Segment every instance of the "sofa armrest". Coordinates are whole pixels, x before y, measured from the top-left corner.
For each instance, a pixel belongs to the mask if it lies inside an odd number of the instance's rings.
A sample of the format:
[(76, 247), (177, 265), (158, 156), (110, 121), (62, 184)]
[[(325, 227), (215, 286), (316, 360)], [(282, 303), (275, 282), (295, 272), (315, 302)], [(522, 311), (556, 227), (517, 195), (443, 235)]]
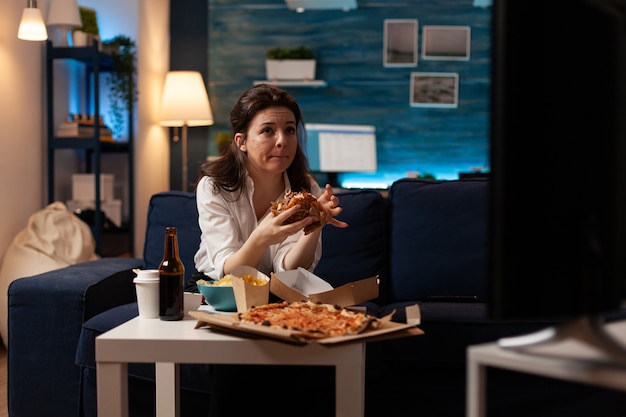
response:
[(103, 258), (98, 260), (73, 265), (34, 276), (14, 280), (8, 288), (8, 398), (9, 412), (20, 409), (20, 415), (39, 415), (43, 404), (56, 415), (72, 416), (77, 414), (80, 371), (74, 362), (77, 344), (83, 322), (95, 315), (112, 307), (132, 302), (136, 299), (132, 268), (143, 268), (143, 260), (132, 258)]

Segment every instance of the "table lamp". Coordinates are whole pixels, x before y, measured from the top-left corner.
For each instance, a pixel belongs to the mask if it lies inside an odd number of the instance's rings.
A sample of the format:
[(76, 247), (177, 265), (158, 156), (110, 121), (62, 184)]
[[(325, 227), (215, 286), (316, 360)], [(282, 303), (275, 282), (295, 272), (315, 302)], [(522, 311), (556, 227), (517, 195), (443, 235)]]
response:
[(40, 41), (48, 39), (46, 28), (41, 11), (37, 7), (36, 0), (27, 0), (27, 6), (23, 11), (18, 31), (18, 38), (23, 40), (34, 41)]
[[(196, 71), (170, 71), (166, 75), (160, 110), (160, 122), (161, 126), (182, 127), (182, 190), (187, 192), (187, 127), (192, 126), (206, 126), (214, 124), (213, 117), (207, 93), (203, 79), (200, 73)], [(174, 141), (179, 140), (175, 135)]]
[(76, 0), (51, 0), (48, 13), (47, 25), (52, 27), (57, 26), (61, 31), (61, 37), (59, 46), (66, 47), (68, 46), (68, 33), (73, 27), (82, 27), (82, 22), (78, 5)]

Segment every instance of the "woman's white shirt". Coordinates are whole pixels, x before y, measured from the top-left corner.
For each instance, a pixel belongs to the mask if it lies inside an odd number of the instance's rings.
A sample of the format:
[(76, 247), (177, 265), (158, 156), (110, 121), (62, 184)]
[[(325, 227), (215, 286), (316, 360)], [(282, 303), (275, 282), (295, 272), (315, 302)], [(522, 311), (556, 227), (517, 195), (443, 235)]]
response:
[[(223, 267), (226, 259), (240, 248), (258, 225), (253, 204), (254, 183), (252, 179), (248, 178), (247, 193), (242, 193), (241, 198), (236, 199), (238, 192), (228, 192), (222, 191), (216, 196), (213, 192), (213, 180), (205, 175), (199, 182), (196, 191), (198, 214), (198, 220), (201, 231), (201, 239), (199, 248), (194, 257), (196, 271), (202, 272), (212, 279), (218, 279), (223, 277)], [(260, 265), (250, 265), (269, 276), (270, 272), (280, 272), (284, 270), (283, 261), (287, 253), (303, 233), (301, 231), (289, 237), (279, 244), (271, 245), (263, 255)], [(321, 257), (322, 248), (320, 235), (313, 262), (309, 268), (312, 272)], [(311, 193), (319, 197), (322, 191), (318, 184), (312, 180)], [(279, 198), (283, 198), (286, 192), (290, 190), (290, 183), (285, 172), (284, 177), (285, 189)], [(263, 218), (272, 212), (268, 209)]]

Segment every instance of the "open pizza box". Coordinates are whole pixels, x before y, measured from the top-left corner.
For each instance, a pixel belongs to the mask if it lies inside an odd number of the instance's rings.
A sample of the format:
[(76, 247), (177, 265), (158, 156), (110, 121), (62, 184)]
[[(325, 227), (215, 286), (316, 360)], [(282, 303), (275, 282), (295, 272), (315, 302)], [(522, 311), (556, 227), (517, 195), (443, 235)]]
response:
[(379, 280), (378, 276), (368, 278), (348, 283), (334, 289), (330, 284), (314, 274), (303, 268), (297, 268), (299, 269), (280, 272), (271, 274), (270, 285), (270, 292), (285, 301), (292, 302), (307, 300), (346, 307), (355, 305), (378, 297), (379, 291)]
[[(225, 332), (247, 337), (266, 338), (294, 344), (302, 344), (317, 343), (329, 346), (351, 342), (371, 341), (420, 335), (424, 332), (417, 327), (420, 323), (421, 318), (419, 305), (406, 306), (406, 323), (391, 322), (392, 313), (385, 317), (378, 319), (378, 326), (368, 328), (357, 334), (319, 338), (298, 330), (244, 323), (239, 320), (239, 313), (219, 314), (204, 310), (189, 311), (189, 315), (197, 319), (196, 329), (201, 329), (207, 327), (212, 330)], [(303, 268), (271, 274), (269, 292), (288, 302), (309, 301), (335, 305), (350, 309), (357, 304), (377, 298), (379, 289), (379, 280), (377, 276), (356, 281), (334, 288), (327, 282)], [(248, 301), (242, 310), (238, 299), (238, 312), (245, 311), (252, 306)]]
[(420, 323), (420, 314), (419, 305), (406, 306), (407, 323), (391, 322), (391, 314), (380, 319), (380, 325), (375, 328), (369, 328), (360, 333), (347, 335), (322, 338), (311, 338), (299, 331), (294, 330), (239, 322), (238, 313), (218, 314), (203, 310), (189, 311), (190, 316), (197, 318), (196, 329), (203, 329), (207, 327), (212, 330), (225, 332), (240, 336), (250, 337), (265, 338), (292, 344), (305, 345), (311, 343), (318, 343), (326, 346), (330, 346), (352, 342), (374, 341), (422, 335), (423, 331), (417, 327)]

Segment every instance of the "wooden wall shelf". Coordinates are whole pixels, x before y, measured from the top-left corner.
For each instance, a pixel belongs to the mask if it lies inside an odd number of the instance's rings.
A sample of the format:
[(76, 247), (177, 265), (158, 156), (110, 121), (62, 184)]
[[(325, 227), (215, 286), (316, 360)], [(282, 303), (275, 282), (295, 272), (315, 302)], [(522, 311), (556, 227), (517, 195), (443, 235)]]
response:
[(252, 85), (264, 84), (270, 84), (282, 87), (313, 87), (315, 88), (324, 87), (328, 86), (326, 82), (322, 80), (255, 80)]

